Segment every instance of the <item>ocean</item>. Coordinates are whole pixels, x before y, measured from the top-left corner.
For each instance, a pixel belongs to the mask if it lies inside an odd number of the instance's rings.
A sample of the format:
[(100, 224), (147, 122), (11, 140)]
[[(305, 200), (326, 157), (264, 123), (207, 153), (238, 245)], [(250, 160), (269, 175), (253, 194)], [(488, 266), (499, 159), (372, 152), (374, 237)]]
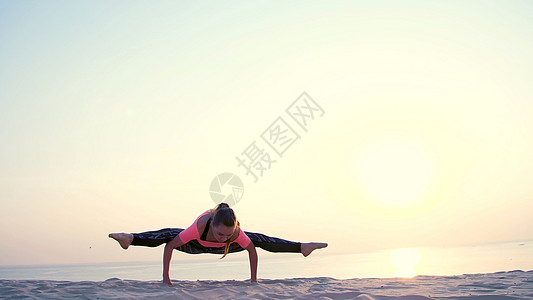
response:
[[(259, 260), (258, 271), (258, 278), (273, 279), (320, 277), (329, 277), (339, 279), (362, 278), (388, 278), (401, 277), (408, 278), (418, 275), (448, 276), (466, 274), (489, 273), (518, 270), (528, 271), (533, 269), (533, 241), (518, 241), (512, 242), (445, 248), (414, 248), (382, 250), (369, 253), (347, 254), (328, 254), (321, 250), (317, 250), (307, 257), (292, 253), (271, 253), (258, 249)], [(152, 261), (150, 262), (113, 262), (82, 264), (54, 265), (0, 266), (0, 279), (15, 280), (57, 280), (80, 281), (102, 281), (112, 278), (131, 280), (155, 281), (162, 279), (162, 261)], [(179, 256), (174, 253), (169, 276), (174, 280), (245, 280), (250, 278), (250, 268), (246, 251), (230, 254), (220, 261), (221, 255), (206, 254), (192, 255), (179, 252)]]

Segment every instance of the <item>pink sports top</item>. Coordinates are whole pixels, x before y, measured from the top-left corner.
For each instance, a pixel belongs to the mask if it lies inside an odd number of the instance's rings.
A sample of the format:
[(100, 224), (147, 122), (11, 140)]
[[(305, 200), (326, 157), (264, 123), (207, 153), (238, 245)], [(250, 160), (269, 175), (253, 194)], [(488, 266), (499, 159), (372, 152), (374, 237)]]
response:
[[(184, 230), (179, 233), (180, 240), (184, 243), (191, 241), (196, 239), (202, 246), (209, 247), (223, 247), (227, 244), (223, 242), (212, 242), (201, 240), (197, 225), (198, 220), (203, 216), (210, 213), (206, 211), (197, 218), (191, 226)], [(243, 248), (247, 247), (251, 241), (249, 237), (244, 233), (239, 226), (239, 234), (236, 240), (230, 242), (230, 244), (236, 242)]]

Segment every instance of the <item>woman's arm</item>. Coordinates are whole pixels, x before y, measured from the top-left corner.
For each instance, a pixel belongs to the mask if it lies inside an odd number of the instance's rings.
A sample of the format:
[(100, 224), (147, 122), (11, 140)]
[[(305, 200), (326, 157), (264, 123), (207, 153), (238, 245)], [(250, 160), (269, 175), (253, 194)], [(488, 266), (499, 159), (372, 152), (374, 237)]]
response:
[(169, 273), (170, 263), (172, 255), (174, 249), (181, 246), (194, 239), (199, 239), (198, 228), (198, 222), (201, 217), (205, 215), (209, 211), (206, 211), (195, 220), (193, 224), (186, 229), (181, 231), (176, 237), (165, 245), (164, 253), (163, 258), (163, 282), (167, 284), (172, 285), (170, 280)]
[(258, 258), (255, 246), (251, 240), (249, 244), (245, 249), (248, 251), (249, 255), (250, 266), (251, 276), (251, 282), (257, 282), (257, 274)]
[(173, 250), (178, 247), (184, 244), (178, 235), (171, 241), (166, 244), (164, 249), (163, 262), (163, 282), (169, 285), (172, 285), (169, 275), (170, 263), (172, 256)]

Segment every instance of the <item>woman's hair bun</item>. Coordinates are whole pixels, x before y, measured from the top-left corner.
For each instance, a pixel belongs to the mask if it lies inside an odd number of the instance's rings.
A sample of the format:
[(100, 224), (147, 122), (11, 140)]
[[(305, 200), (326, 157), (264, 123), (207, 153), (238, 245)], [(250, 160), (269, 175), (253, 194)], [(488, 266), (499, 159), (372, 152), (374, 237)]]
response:
[(228, 207), (229, 209), (229, 205), (226, 203), (220, 203), (219, 206), (219, 208)]

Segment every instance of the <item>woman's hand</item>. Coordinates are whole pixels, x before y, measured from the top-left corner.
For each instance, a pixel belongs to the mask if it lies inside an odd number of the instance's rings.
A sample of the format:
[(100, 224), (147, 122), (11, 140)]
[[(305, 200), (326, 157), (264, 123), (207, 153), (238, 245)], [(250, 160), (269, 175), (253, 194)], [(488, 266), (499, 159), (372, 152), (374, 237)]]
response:
[(164, 276), (163, 279), (163, 283), (167, 284), (168, 285), (172, 285), (172, 283), (169, 276)]

